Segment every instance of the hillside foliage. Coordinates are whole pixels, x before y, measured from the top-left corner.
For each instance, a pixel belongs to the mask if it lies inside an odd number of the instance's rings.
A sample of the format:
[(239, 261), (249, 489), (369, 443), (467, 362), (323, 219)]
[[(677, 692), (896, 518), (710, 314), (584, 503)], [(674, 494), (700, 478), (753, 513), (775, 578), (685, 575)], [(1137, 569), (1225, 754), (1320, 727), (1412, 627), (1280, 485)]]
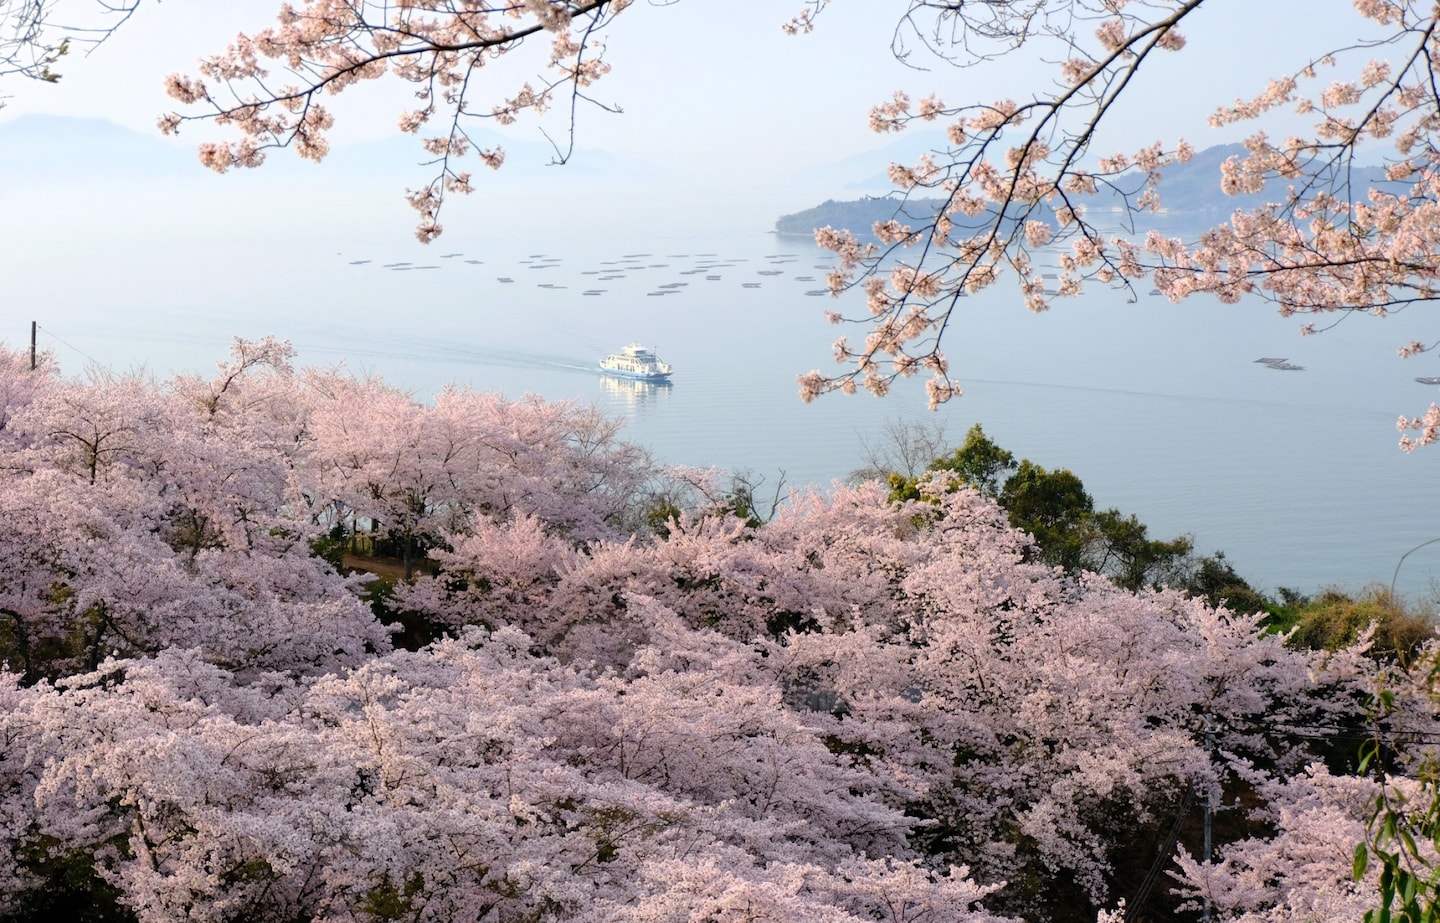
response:
[[(288, 346), (242, 340), (212, 378), (66, 377), (17, 353), (0, 353), (0, 659), (0, 921), (19, 923), (87, 909), (85, 919), (720, 921), (1090, 920), (1130, 904), (1181, 917), (1207, 904), (1226, 919), (1352, 919), (1372, 902), (1378, 873), (1354, 882), (1350, 863), (1377, 781), (1354, 771), (1366, 692), (1389, 665), (1363, 655), (1365, 641), (1325, 652), (1287, 646), (1258, 613), (1241, 614), (1172, 589), (1125, 589), (1102, 575), (1052, 566), (990, 496), (934, 472), (897, 498), (881, 480), (794, 496), (766, 522), (742, 513), (716, 482), (657, 466), (601, 416), (583, 407), (452, 390), (423, 405), (378, 381), (294, 366)], [(1197, 803), (1228, 809), (1208, 862), (1200, 850)], [(1419, 694), (1396, 707), (1409, 732), (1435, 733)], [(402, 569), (383, 581), (347, 567), (386, 550)], [(1388, 766), (1398, 778), (1414, 750), (1397, 746)]]

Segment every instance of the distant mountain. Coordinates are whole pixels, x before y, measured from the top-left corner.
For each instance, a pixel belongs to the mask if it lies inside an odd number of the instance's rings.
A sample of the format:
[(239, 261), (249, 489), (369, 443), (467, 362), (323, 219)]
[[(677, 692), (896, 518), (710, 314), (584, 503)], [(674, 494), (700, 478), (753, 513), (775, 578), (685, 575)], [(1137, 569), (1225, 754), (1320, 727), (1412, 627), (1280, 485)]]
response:
[(915, 164), (922, 155), (945, 149), (948, 143), (945, 132), (931, 131), (904, 132), (889, 143), (877, 149), (855, 154), (824, 166), (807, 165), (806, 170), (813, 173), (818, 169), (833, 177), (838, 177), (838, 188), (882, 196), (895, 189), (889, 178), (888, 168), (890, 163)]
[(820, 205), (803, 211), (783, 216), (776, 221), (775, 231), (782, 236), (812, 236), (815, 229), (824, 227), (845, 228), (868, 237), (874, 225), (893, 219), (908, 224), (931, 220), (943, 203), (938, 199), (906, 201), (889, 197), (867, 197), (856, 200), (844, 201), (828, 200)]
[(1161, 200), (1166, 211), (1190, 214), (1228, 213), (1238, 208), (1250, 208), (1272, 201), (1284, 191), (1285, 183), (1273, 180), (1262, 193), (1227, 196), (1221, 190), (1221, 166), (1228, 158), (1245, 156), (1246, 150), (1242, 144), (1229, 144), (1210, 147), (1198, 152), (1187, 162), (1174, 165), (1166, 170), (1159, 185)]
[[(1242, 144), (1212, 146), (1197, 153), (1186, 163), (1174, 165), (1165, 171), (1158, 188), (1166, 220), (1196, 216), (1211, 221), (1236, 209), (1251, 208), (1282, 197), (1288, 184), (1282, 180), (1273, 180), (1261, 193), (1227, 196), (1220, 189), (1221, 166), (1228, 158), (1246, 154)], [(942, 205), (939, 199), (904, 200), (891, 196), (868, 196), (855, 200), (841, 201), (829, 200), (818, 206), (777, 218), (775, 226), (776, 233), (786, 236), (810, 236), (816, 228), (828, 226), (849, 229), (858, 236), (869, 239), (874, 224), (894, 218), (904, 223), (927, 222)], [(1119, 209), (1123, 205), (1120, 193), (1102, 193), (1088, 199), (1087, 204), (1092, 213), (1102, 209)], [(1354, 181), (1367, 187), (1385, 184), (1383, 171), (1377, 167), (1360, 169)], [(1127, 191), (1137, 191), (1143, 179), (1139, 176), (1125, 179)]]
[[(0, 182), (60, 174), (72, 178), (211, 176), (198, 162), (195, 145), (206, 135), (187, 126), (178, 140), (152, 132), (136, 131), (102, 119), (29, 114), (0, 121)], [(325, 161), (323, 172), (345, 177), (368, 176), (409, 179), (419, 165), (432, 159), (415, 136), (396, 135), (377, 140), (335, 145)], [(548, 143), (512, 138), (479, 129), (473, 133), (482, 144), (502, 146), (506, 151), (506, 177), (542, 176), (557, 155)], [(576, 150), (564, 173), (575, 180), (638, 180), (654, 174), (652, 165), (619, 159), (602, 151)], [(264, 169), (266, 174), (314, 179), (319, 171), (314, 163), (301, 160), (288, 151), (270, 151)], [(463, 166), (479, 175), (488, 170), (471, 156)]]
[(115, 124), (103, 119), (27, 114), (0, 123), (0, 173), (7, 179), (23, 179), (27, 175), (64, 173), (71, 176), (162, 175), (197, 165), (194, 150), (164, 138), (157, 132), (148, 135)]
[[(471, 129), (471, 136), (476, 143), (487, 148), (499, 147), (505, 151), (504, 175), (513, 179), (541, 177), (555, 181), (558, 173), (572, 180), (599, 181), (641, 180), (656, 173), (655, 165), (619, 157), (604, 151), (588, 148), (576, 148), (563, 166), (556, 163), (558, 152), (548, 142), (512, 137), (481, 129)], [(336, 146), (325, 162), (330, 169), (402, 177), (408, 177), (416, 167), (434, 159), (423, 148), (419, 136), (396, 134), (384, 138)], [(468, 154), (461, 160), (461, 167), (481, 176), (488, 174), (490, 170), (473, 154)]]

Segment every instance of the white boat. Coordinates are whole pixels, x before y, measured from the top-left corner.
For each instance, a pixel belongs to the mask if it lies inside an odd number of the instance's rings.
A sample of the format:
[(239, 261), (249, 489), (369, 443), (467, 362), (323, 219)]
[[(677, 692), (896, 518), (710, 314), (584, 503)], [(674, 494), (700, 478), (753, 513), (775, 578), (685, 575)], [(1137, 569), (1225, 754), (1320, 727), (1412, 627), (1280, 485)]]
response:
[(599, 366), (602, 371), (609, 374), (646, 381), (659, 382), (668, 381), (672, 373), (672, 367), (660, 360), (650, 348), (633, 343), (616, 352), (599, 360)]

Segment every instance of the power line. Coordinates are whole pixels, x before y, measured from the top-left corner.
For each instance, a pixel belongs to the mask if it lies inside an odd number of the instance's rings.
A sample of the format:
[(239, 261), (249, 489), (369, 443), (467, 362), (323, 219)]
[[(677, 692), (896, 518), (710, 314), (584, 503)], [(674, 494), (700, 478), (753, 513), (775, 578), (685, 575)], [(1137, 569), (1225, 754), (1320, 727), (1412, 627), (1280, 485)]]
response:
[(44, 328), (37, 324), (35, 326), (37, 330), (43, 330), (48, 337), (52, 339), (83, 357), (93, 364), (103, 368), (109, 368), (106, 364), (97, 359), (64, 340), (47, 328)]

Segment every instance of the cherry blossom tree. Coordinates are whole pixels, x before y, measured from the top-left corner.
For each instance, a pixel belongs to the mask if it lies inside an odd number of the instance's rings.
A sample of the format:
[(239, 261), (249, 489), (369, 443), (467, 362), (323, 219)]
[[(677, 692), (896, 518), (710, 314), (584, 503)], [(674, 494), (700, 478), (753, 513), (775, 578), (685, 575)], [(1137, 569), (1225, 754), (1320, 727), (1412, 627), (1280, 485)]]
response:
[(1361, 920), (1375, 905), (1379, 887), (1380, 867), (1368, 868), (1357, 878), (1354, 861), (1356, 845), (1365, 841), (1367, 820), (1379, 788), (1371, 778), (1332, 774), (1321, 764), (1311, 764), (1302, 775), (1262, 785), (1266, 816), (1275, 831), (1272, 836), (1257, 836), (1223, 846), (1215, 860), (1206, 864), (1182, 848), (1177, 858), (1179, 889), (1192, 909), (1209, 908), (1213, 919), (1250, 923), (1317, 920)]
[(1338, 772), (1333, 756), (1328, 765), (1312, 763), (1300, 774), (1258, 780), (1251, 809), (1264, 824), (1254, 835), (1220, 845), (1212, 857), (1202, 857), (1182, 848), (1176, 858), (1178, 892), (1194, 908), (1206, 908), (1215, 919), (1246, 921), (1427, 919), (1440, 907), (1434, 882), (1440, 863), (1440, 838), (1437, 834), (1436, 747), (1440, 734), (1435, 703), (1437, 643), (1431, 640), (1412, 659), (1391, 662), (1370, 677), (1366, 719), (1338, 720), (1339, 729), (1351, 740), (1368, 738), (1359, 748), (1359, 771)]
[(477, 510), (497, 520), (534, 515), (578, 543), (619, 536), (633, 527), (637, 508), (650, 493), (656, 469), (646, 450), (621, 438), (623, 425), (595, 407), (572, 401), (547, 401), (532, 395), (511, 401), (498, 394), (451, 388), (435, 397), (435, 412), (444, 419), (469, 422), (474, 431), (475, 453), (470, 477), (482, 486), (474, 501)]
[(167, 540), (193, 554), (210, 547), (253, 548), (291, 544), (308, 526), (300, 516), (304, 501), (301, 471), (307, 464), (309, 410), (291, 364), (293, 348), (270, 337), (257, 341), (236, 340), (229, 360), (220, 364), (215, 377), (207, 382), (184, 374), (169, 384), (168, 420), (164, 422), (169, 444), (163, 464), (170, 485), (165, 492), (171, 525)]
[(619, 426), (588, 407), (529, 399), (513, 402), (469, 391), (447, 391), (428, 407), (381, 383), (331, 370), (294, 371), (287, 343), (240, 340), (214, 377), (183, 376), (170, 383), (100, 374), (74, 380), (22, 368), (18, 355), (4, 354), (0, 502), (12, 523), (0, 541), (0, 554), (10, 565), (0, 580), (0, 656), (28, 682), (94, 667), (107, 655), (154, 654), (174, 643), (197, 645), (230, 671), (324, 672), (389, 648), (387, 634), (360, 599), (360, 577), (344, 578), (311, 551), (317, 539), (335, 530), (376, 529), (410, 568), (447, 542), (479, 542), (511, 522), (537, 524), (555, 551), (620, 536), (645, 497), (652, 470), (647, 454), (618, 438)]
[(309, 464), (318, 476), (309, 501), (353, 530), (361, 519), (379, 533), (393, 536), (409, 577), (418, 558), (447, 540), (514, 519), (537, 518), (573, 542), (615, 537), (634, 516), (654, 471), (647, 452), (620, 439), (620, 426), (595, 409), (568, 402), (550, 402), (531, 397), (515, 401), (472, 390), (446, 389), (428, 406), (378, 381), (356, 379), (337, 371), (310, 374), (306, 386), (311, 396)]
[[(65, 900), (150, 919), (407, 920), (469, 918), (600, 921), (643, 920), (1070, 920), (1091, 917), (1132, 893), (1125, 863), (1152, 848), (1197, 790), (1254, 813), (1208, 862), (1191, 844), (1176, 860), (1182, 895), (1233, 916), (1354, 908), (1363, 898), (1331, 856), (1347, 837), (1360, 843), (1378, 783), (1318, 767), (1334, 728), (1355, 726), (1376, 683), (1410, 683), (1389, 720), (1392, 790), (1414, 791), (1436, 729), (1425, 671), (1385, 679), (1358, 647), (1331, 653), (1291, 650), (1253, 614), (1235, 613), (1171, 591), (1129, 592), (1105, 577), (1046, 566), (995, 500), (937, 473), (897, 499), (879, 482), (797, 494), (767, 521), (707, 500), (656, 530), (628, 530), (656, 472), (608, 423), (577, 407), (452, 390), (430, 404), (338, 369), (297, 371), (285, 343), (240, 341), (212, 378), (73, 380), (0, 362), (0, 917), (36, 920)], [(340, 575), (311, 545), (347, 512), (425, 537), (427, 565), (395, 588), (394, 603), (428, 621), (434, 643), (400, 652), (360, 596), (364, 577)]]
[(308, 431), (315, 442), (310, 459), (319, 477), (322, 504), (363, 519), (375, 533), (393, 538), (408, 578), (417, 559), (438, 540), (438, 531), (449, 516), (458, 513), (457, 479), (451, 467), (466, 448), (464, 434), (431, 427), (431, 415), (409, 395), (373, 379), (356, 379), (338, 371), (310, 376), (309, 387), (313, 402)]
[(43, 355), (43, 361), (37, 361), (36, 368), (32, 369), (28, 358), (17, 351), (0, 349), (0, 438), (4, 443), (6, 458), (13, 458), (12, 451), (21, 447), (25, 436), (16, 433), (10, 422), (14, 415), (30, 403), (56, 373), (53, 357), (47, 353)]
[[(8, 759), (0, 763), (0, 841), (9, 846), (1, 908), (10, 909), (50, 885), (61, 861), (88, 868), (136, 918), (406, 920), (471, 918), (585, 920), (672, 919), (687, 906), (718, 920), (839, 919), (994, 921), (1000, 919), (973, 906), (993, 890), (971, 881), (963, 868), (931, 869), (912, 858), (866, 858), (861, 848), (903, 852), (903, 833), (913, 822), (870, 796), (868, 774), (828, 751), (819, 735), (778, 703), (778, 692), (740, 667), (754, 652), (691, 636), (687, 648), (710, 653), (683, 666), (654, 648), (637, 659), (627, 677), (592, 678), (528, 653), (529, 640), (515, 632), (473, 633), (416, 654), (398, 653), (300, 689), (248, 694), (193, 653), (176, 649), (147, 662), (113, 663), (54, 687), (0, 686), (7, 708), (0, 721)], [(700, 886), (713, 869), (725, 869), (725, 878)]]
[[(1074, 901), (1113, 901), (1111, 870), (1122, 829), (1154, 829), (1176, 809), (1186, 785), (1235, 787), (1238, 768), (1254, 762), (1284, 777), (1304, 748), (1302, 733), (1329, 707), (1345, 709), (1344, 695), (1327, 707), (1324, 686), (1346, 690), (1363, 665), (1350, 660), (1323, 680), (1260, 628), (1258, 616), (1240, 617), (1170, 593), (1128, 594), (1094, 578), (1071, 584), (1042, 567), (1023, 563), (1020, 542), (994, 506), (969, 493), (947, 497), (932, 551), (899, 570), (899, 603), (887, 621), (849, 634), (802, 633), (789, 641), (783, 658), (797, 688), (830, 690), (837, 737), (873, 760), (886, 753), (921, 790), (908, 809), (934, 821), (927, 851), (959, 857), (986, 879), (1035, 884), (1054, 901), (1063, 887), (1041, 869), (1065, 868)], [(1018, 910), (1041, 898), (1017, 883), (1006, 895)], [(1207, 750), (1205, 727), (1222, 727), (1222, 742)], [(862, 643), (865, 636), (894, 639), (878, 648)], [(896, 726), (914, 729), (896, 737)]]
[(105, 370), (95, 370), (91, 381), (58, 379), (30, 402), (13, 424), (18, 428), (36, 430), (34, 450), (45, 458), (44, 463), (71, 472), (92, 484), (117, 473), (113, 469), (141, 469), (154, 461), (153, 435), (161, 429), (153, 396), (155, 385), (139, 375), (118, 376)]
[(199, 647), (233, 671), (324, 672), (389, 648), (388, 634), (358, 597), (356, 581), (344, 578), (309, 552), (315, 529), (295, 491), (296, 432), (294, 397), (280, 376), (240, 382), (247, 344), (238, 345), (242, 359), (210, 387), (183, 380), (172, 389), (140, 377), (95, 376), (71, 381), (38, 369), (25, 387), (7, 387), (0, 416), (8, 420), (0, 446), (0, 507), (7, 512), (0, 553), (7, 566), (0, 580), (0, 653), (26, 682), (94, 668), (106, 657), (154, 654), (177, 642)]
[(884, 485), (870, 484), (800, 497), (769, 523), (756, 526), (735, 515), (682, 516), (650, 539), (566, 547), (534, 521), (516, 521), (467, 539), (436, 555), (441, 571), (400, 592), (402, 604), (457, 632), (466, 624), (523, 629), (543, 651), (571, 664), (623, 671), (648, 649), (665, 651), (665, 663), (689, 665), (715, 656), (694, 648), (696, 633), (714, 633), (763, 653), (747, 670), (770, 681), (843, 753), (886, 780), (878, 790), (891, 805), (925, 821), (908, 838), (923, 854), (971, 869), (985, 883), (1009, 882), (992, 899), (1009, 912), (1034, 915), (1058, 904), (1102, 906), (1114, 898), (1116, 847), (1127, 831), (1158, 829), (1192, 786), (1237, 795), (1260, 779), (1286, 780), (1311, 760), (1311, 729), (1357, 713), (1355, 685), (1370, 667), (1353, 651), (1327, 660), (1286, 650), (1280, 637), (1266, 634), (1259, 614), (1240, 616), (1170, 592), (1135, 595), (1095, 576), (1075, 579), (1028, 559), (1026, 541), (992, 500), (937, 479), (914, 501), (891, 503)]

